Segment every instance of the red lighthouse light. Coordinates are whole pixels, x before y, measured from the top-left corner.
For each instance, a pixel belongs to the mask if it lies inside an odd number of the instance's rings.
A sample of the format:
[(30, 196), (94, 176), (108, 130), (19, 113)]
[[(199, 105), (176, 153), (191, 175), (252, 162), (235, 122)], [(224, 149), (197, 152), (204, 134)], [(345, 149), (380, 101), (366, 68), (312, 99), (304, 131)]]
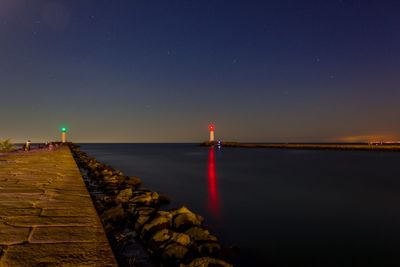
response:
[(213, 124), (209, 124), (209, 129), (210, 131), (214, 131), (215, 127), (215, 125)]

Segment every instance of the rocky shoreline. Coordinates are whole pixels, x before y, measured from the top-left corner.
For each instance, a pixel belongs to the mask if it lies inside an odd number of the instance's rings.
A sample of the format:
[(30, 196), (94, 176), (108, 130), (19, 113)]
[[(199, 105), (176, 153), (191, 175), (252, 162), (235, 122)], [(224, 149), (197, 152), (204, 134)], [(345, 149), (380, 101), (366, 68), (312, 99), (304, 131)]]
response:
[(230, 251), (219, 243), (217, 237), (211, 234), (204, 224), (204, 217), (194, 213), (184, 206), (178, 209), (163, 210), (162, 205), (169, 202), (169, 198), (155, 192), (141, 187), (141, 180), (136, 177), (125, 176), (122, 172), (100, 162), (80, 150), (78, 146), (70, 144), (70, 148), (76, 162), (80, 169), (99, 215), (115, 255), (120, 266), (164, 266), (197, 267), (209, 266), (218, 267), (229, 267), (233, 266), (226, 261), (229, 256)]

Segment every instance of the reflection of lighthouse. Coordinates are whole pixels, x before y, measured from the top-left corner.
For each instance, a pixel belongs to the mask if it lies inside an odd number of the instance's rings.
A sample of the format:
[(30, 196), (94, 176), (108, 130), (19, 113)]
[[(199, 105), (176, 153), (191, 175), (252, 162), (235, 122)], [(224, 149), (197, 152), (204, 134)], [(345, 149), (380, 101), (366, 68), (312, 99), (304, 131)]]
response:
[(218, 219), (220, 216), (220, 208), (218, 192), (218, 188), (216, 172), (215, 159), (215, 152), (214, 147), (210, 147), (209, 149), (208, 164), (208, 202), (209, 210), (213, 216), (213, 217)]
[(210, 138), (209, 140), (210, 142), (214, 142), (214, 134), (215, 126), (214, 124), (210, 124), (209, 127), (210, 134)]

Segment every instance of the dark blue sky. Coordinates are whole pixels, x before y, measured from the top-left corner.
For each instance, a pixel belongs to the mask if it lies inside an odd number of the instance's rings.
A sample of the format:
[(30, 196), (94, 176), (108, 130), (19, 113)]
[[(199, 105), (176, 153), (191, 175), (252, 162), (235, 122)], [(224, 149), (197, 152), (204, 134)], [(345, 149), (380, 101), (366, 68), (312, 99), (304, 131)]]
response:
[(216, 137), (228, 140), (255, 141), (347, 141), (400, 138), (400, 111), (398, 103), (400, 96), (400, 1), (298, 0), (253, 1), (191, 0), (172, 1), (132, 0), (88, 0), (82, 1), (0, 0), (0, 139), (44, 141), (58, 138), (58, 128), (62, 125), (69, 126), (72, 141), (135, 142), (176, 142), (199, 141), (206, 139), (208, 122), (216, 122)]

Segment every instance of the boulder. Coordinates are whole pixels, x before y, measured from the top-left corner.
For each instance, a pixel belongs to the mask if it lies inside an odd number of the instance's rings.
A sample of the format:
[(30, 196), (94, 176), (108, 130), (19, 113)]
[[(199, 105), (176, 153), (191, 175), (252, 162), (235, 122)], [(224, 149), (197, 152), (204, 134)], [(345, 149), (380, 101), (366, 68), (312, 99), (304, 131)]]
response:
[(103, 176), (103, 181), (105, 184), (114, 185), (118, 185), (122, 183), (124, 178), (123, 176), (118, 176), (120, 175), (111, 174), (113, 175), (107, 175)]
[(169, 262), (179, 260), (183, 260), (188, 252), (188, 248), (187, 248), (184, 246), (177, 243), (172, 243), (165, 247), (165, 248), (161, 255), (164, 261)]
[(145, 224), (141, 232), (141, 234), (142, 238), (147, 239), (149, 239), (145, 237), (148, 237), (152, 235), (158, 231), (162, 229), (169, 228), (171, 225), (172, 215), (170, 212), (162, 211), (158, 211), (157, 214), (152, 220)]
[(172, 237), (171, 240), (179, 244), (184, 246), (188, 246), (191, 242), (189, 235), (182, 233), (178, 233), (174, 232)]
[(116, 199), (116, 203), (124, 203), (128, 202), (131, 197), (132, 197), (133, 193), (132, 189), (130, 188), (126, 188), (128, 189), (121, 190), (117, 195)]
[(163, 229), (157, 232), (151, 237), (150, 241), (157, 242), (163, 242), (167, 241), (173, 236), (174, 232), (168, 229)]
[(114, 222), (122, 220), (125, 218), (125, 214), (121, 204), (117, 206), (116, 206), (105, 211), (101, 216), (102, 221), (105, 222), (112, 221)]
[(97, 212), (101, 214), (102, 213), (106, 210), (106, 208), (101, 201), (101, 199), (98, 199), (96, 200), (95, 201), (96, 210), (99, 211)]
[(123, 178), (124, 175), (122, 171), (118, 170), (114, 170), (113, 174), (119, 176)]
[(221, 245), (217, 242), (207, 242), (200, 244), (197, 249), (200, 254), (205, 255), (217, 255), (220, 253), (221, 249)]
[(140, 186), (142, 182), (140, 178), (134, 176), (128, 177), (130, 176), (126, 176), (125, 179), (125, 183), (132, 186), (137, 187), (139, 187)]
[(152, 201), (154, 202), (158, 202), (159, 196), (160, 195), (156, 192), (152, 192), (151, 195)]
[(103, 222), (104, 231), (107, 233), (108, 236), (112, 231), (113, 233), (114, 228), (113, 224), (109, 222)]
[(138, 206), (134, 203), (128, 203), (127, 208), (126, 206), (125, 210), (129, 215), (130, 216), (134, 216), (135, 214), (136, 209)]
[(174, 233), (173, 231), (166, 229), (162, 229), (154, 234), (150, 239), (148, 243), (149, 244), (149, 248), (153, 251), (158, 251), (160, 247), (161, 247), (167, 242), (170, 240)]
[(179, 244), (186, 247), (190, 245), (191, 241), (189, 236), (185, 234), (181, 233), (178, 233), (168, 229), (162, 229), (154, 234), (150, 239), (149, 241), (149, 245), (152, 250), (155, 251), (162, 249), (167, 246), (172, 242)]
[(203, 224), (204, 219), (203, 217), (192, 212), (187, 208), (184, 206), (179, 209), (175, 211), (174, 212), (173, 227), (177, 229), (186, 228), (193, 226), (199, 226)]
[(117, 189), (119, 184), (118, 177), (116, 176), (104, 176), (103, 181), (103, 183), (107, 190), (112, 190)]
[(132, 203), (134, 203), (144, 205), (150, 205), (153, 201), (151, 192), (146, 192), (146, 193), (139, 195), (133, 197), (130, 201)]
[(108, 207), (115, 205), (115, 196), (104, 196), (100, 198), (101, 203), (105, 206)]
[(140, 216), (137, 218), (134, 226), (136, 231), (140, 232), (143, 227), (150, 218), (150, 216), (142, 215), (144, 216)]
[(101, 171), (101, 174), (105, 177), (111, 177), (113, 175), (113, 171), (108, 168), (104, 169)]
[(221, 260), (208, 257), (200, 257), (202, 258), (197, 258), (193, 260), (193, 261), (186, 265), (181, 264), (181, 267), (232, 267), (234, 266)]
[(136, 208), (134, 214), (132, 215), (137, 216), (151, 216), (156, 213), (157, 210), (155, 208), (151, 207), (144, 206), (140, 206)]
[(217, 241), (217, 239), (215, 236), (211, 235), (209, 231), (200, 227), (196, 226), (192, 227), (185, 232), (185, 234), (189, 235), (192, 240), (197, 241)]

